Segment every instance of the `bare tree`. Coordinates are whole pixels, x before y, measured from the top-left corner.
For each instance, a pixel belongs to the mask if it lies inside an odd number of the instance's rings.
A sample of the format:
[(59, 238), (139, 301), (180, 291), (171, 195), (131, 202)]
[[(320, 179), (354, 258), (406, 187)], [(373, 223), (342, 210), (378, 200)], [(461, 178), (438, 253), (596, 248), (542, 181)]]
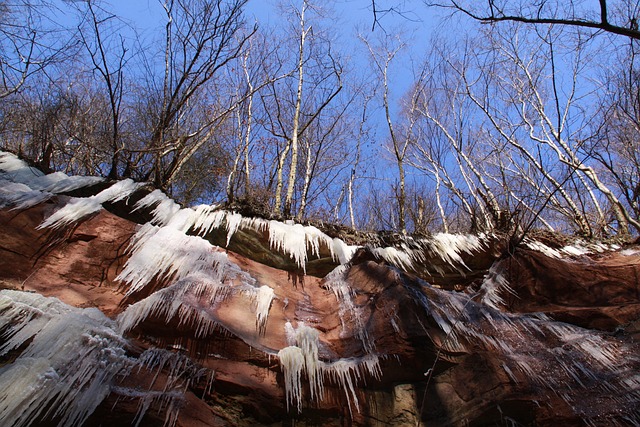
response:
[(403, 233), (407, 233), (406, 220), (406, 193), (405, 188), (406, 184), (404, 163), (408, 149), (413, 137), (412, 132), (415, 121), (414, 109), (416, 98), (410, 94), (408, 110), (404, 116), (407, 120), (403, 125), (402, 129), (397, 129), (392, 116), (389, 83), (389, 71), (391, 63), (401, 50), (405, 48), (405, 43), (396, 38), (385, 38), (379, 47), (375, 47), (366, 39), (361, 37), (369, 51), (372, 62), (380, 77), (382, 86), (382, 99), (386, 122), (391, 144), (391, 149), (398, 171), (398, 177), (399, 183), (396, 197), (398, 204), (398, 229)]
[(213, 83), (221, 70), (240, 55), (244, 45), (256, 29), (243, 33), (242, 9), (247, 0), (166, 0), (163, 4), (166, 16), (164, 63), (164, 72), (152, 118), (148, 147), (143, 155), (152, 154), (153, 168), (147, 172), (146, 178), (151, 179), (160, 188), (167, 189), (176, 178), (181, 169), (209, 139), (216, 126), (220, 124), (222, 119), (227, 117), (237, 104), (238, 100), (218, 97), (218, 109), (205, 108), (194, 109), (194, 104), (201, 102), (211, 93)]
[(94, 71), (98, 74), (105, 88), (105, 92), (109, 105), (109, 115), (110, 131), (105, 136), (112, 148), (112, 155), (111, 166), (107, 176), (112, 179), (119, 179), (118, 169), (121, 155), (125, 148), (121, 138), (120, 132), (125, 72), (124, 68), (128, 58), (128, 49), (122, 35), (117, 35), (119, 25), (116, 16), (101, 8), (97, 1), (91, 0), (85, 0), (83, 7), (87, 10), (81, 10), (84, 16), (78, 28), (81, 42), (87, 52)]
[(51, 65), (73, 55), (71, 33), (49, 18), (58, 11), (54, 5), (45, 0), (28, 0), (15, 1), (1, 0), (0, 5), (0, 99), (12, 95), (21, 89), (29, 77), (41, 72)]
[[(296, 18), (293, 31), (296, 51), (295, 62), (292, 66), (294, 79), (286, 79), (270, 86), (270, 93), (262, 97), (262, 102), (268, 116), (268, 132), (278, 140), (284, 142), (283, 146), (278, 145), (274, 177), (275, 181), (275, 192), (274, 211), (286, 217), (302, 216), (307, 205), (307, 199), (311, 176), (314, 166), (312, 155), (321, 151), (312, 149), (310, 139), (305, 139), (305, 134), (319, 119), (343, 89), (341, 60), (331, 49), (331, 40), (324, 35), (320, 23), (323, 12), (307, 0), (303, 0), (300, 9), (293, 7), (293, 13)], [(301, 157), (306, 158), (302, 187), (298, 192), (299, 172), (299, 161)], [(309, 12), (314, 12), (315, 26), (309, 24)], [(294, 198), (297, 193), (300, 199), (296, 210), (294, 208)], [(306, 145), (304, 153), (300, 153), (300, 143)], [(285, 187), (285, 171), (286, 173), (286, 192), (283, 199), (283, 191)], [(285, 62), (286, 54), (279, 57)], [(286, 162), (289, 157), (288, 170)]]
[[(535, 194), (541, 203), (547, 204), (576, 226), (580, 233), (591, 237), (595, 232), (606, 233), (605, 226), (609, 223), (601, 206), (606, 202), (611, 210), (619, 233), (626, 233), (629, 224), (637, 229), (637, 221), (597, 172), (584, 149), (584, 141), (591, 139), (589, 125), (593, 120), (593, 93), (577, 86), (585, 70), (585, 52), (582, 39), (577, 38), (574, 45), (561, 45), (558, 40), (562, 39), (561, 28), (550, 27), (544, 32), (540, 30), (528, 32), (514, 23), (509, 29), (492, 28), (487, 30), (482, 41), (458, 45), (466, 46), (456, 59), (453, 49), (441, 49), (436, 60), (449, 70), (447, 78), (441, 80), (440, 87), (453, 86), (445, 98), (454, 103), (445, 110), (435, 96), (434, 87), (424, 96), (425, 102), (421, 112), (446, 138), (455, 152), (460, 176), (470, 190), (479, 207), (486, 205), (495, 225), (501, 223), (502, 212), (508, 213), (496, 201), (500, 199), (491, 185), (499, 185), (503, 203), (510, 199), (517, 201), (516, 206), (507, 206), (510, 213), (521, 207), (531, 212), (537, 211), (521, 188), (514, 192), (511, 182), (529, 187), (528, 194)], [(471, 136), (477, 148), (465, 147), (458, 142), (460, 131), (448, 124), (455, 115), (456, 108), (464, 105), (463, 95), (474, 111), (472, 116), (478, 130), (474, 133), (465, 132)], [(435, 163), (436, 155), (422, 148), (417, 150), (430, 166), (430, 171), (438, 177), (448, 166)], [(561, 72), (557, 64), (559, 57), (565, 61)]]
[(601, 99), (601, 114), (597, 123), (597, 137), (587, 143), (585, 148), (600, 164), (606, 174), (608, 181), (624, 199), (626, 205), (636, 218), (640, 217), (640, 94), (639, 78), (640, 74), (637, 63), (638, 53), (638, 42), (632, 40), (625, 49), (621, 49), (620, 58), (613, 67), (608, 69), (605, 76), (607, 84), (605, 95)]
[(483, 23), (516, 22), (531, 24), (543, 24), (560, 25), (579, 28), (587, 28), (640, 40), (640, 32), (638, 28), (638, 16), (640, 2), (634, 1), (613, 1), (601, 0), (585, 6), (583, 2), (575, 1), (506, 1), (491, 0), (484, 2), (461, 0), (449, 0), (447, 1), (424, 1), (429, 6), (435, 6), (461, 13)]

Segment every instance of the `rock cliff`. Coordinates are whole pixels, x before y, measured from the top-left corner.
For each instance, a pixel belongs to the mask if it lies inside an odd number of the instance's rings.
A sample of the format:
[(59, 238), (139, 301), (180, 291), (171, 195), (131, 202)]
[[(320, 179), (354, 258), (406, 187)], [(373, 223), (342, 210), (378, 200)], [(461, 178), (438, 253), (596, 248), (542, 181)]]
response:
[(182, 208), (162, 194), (132, 181), (111, 182), (59, 174), (44, 175), (4, 152), (0, 156), (0, 419), (3, 425), (175, 425), (179, 426), (326, 425), (423, 425), (432, 426), (485, 425), (640, 425), (640, 284), (640, 248), (634, 245), (601, 244), (533, 234), (514, 246), (506, 235), (437, 235), (423, 238), (352, 236), (320, 227), (257, 218), (210, 206)]

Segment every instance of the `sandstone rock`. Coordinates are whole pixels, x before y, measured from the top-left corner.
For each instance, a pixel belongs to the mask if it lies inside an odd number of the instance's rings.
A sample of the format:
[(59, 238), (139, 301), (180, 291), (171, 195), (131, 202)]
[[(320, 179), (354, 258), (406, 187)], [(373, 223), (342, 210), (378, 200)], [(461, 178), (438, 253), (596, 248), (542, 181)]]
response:
[[(404, 249), (420, 251), (412, 268), (402, 268), (373, 245), (361, 247), (349, 263), (339, 263), (325, 242), (309, 252), (306, 273), (290, 255), (274, 248), (265, 229), (239, 228), (231, 239), (223, 227), (209, 231), (204, 237), (213, 244), (203, 257), (221, 254), (239, 274), (226, 282), (221, 293), (211, 296), (190, 275), (177, 281), (172, 275), (152, 281), (144, 291), (126, 294), (128, 285), (115, 279), (131, 256), (128, 243), (141, 224), (153, 218), (152, 208), (133, 211), (136, 202), (150, 193), (148, 189), (61, 230), (37, 229), (45, 218), (70, 199), (62, 195), (23, 211), (0, 210), (0, 287), (36, 292), (76, 307), (96, 307), (113, 319), (179, 282), (187, 289), (163, 307), (151, 310), (124, 333), (126, 354), (134, 363), (149, 349), (167, 350), (190, 367), (177, 369), (168, 359), (154, 367), (133, 368), (112, 385), (112, 392), (86, 421), (85, 425), (158, 425), (166, 422), (180, 426), (217, 425), (419, 425), (438, 426), (479, 425), (614, 425), (640, 421), (640, 391), (638, 345), (640, 314), (640, 253), (630, 249), (591, 254), (556, 257), (523, 246), (504, 258), (506, 243), (499, 235), (488, 238), (473, 250), (456, 252), (461, 261), (454, 262), (432, 248), (427, 240), (406, 243)], [(289, 401), (280, 350), (295, 346), (305, 357), (300, 373), (301, 412)], [(260, 285), (274, 290), (263, 329), (258, 326), (256, 292)], [(179, 392), (162, 405), (160, 400), (150, 403), (142, 419), (136, 418), (144, 397), (165, 392), (169, 383)], [(9, 366), (21, 351), (1, 355), (0, 364)], [(322, 384), (321, 396), (312, 396), (314, 374)], [(168, 310), (173, 302), (186, 310)], [(212, 328), (199, 329), (203, 321)]]

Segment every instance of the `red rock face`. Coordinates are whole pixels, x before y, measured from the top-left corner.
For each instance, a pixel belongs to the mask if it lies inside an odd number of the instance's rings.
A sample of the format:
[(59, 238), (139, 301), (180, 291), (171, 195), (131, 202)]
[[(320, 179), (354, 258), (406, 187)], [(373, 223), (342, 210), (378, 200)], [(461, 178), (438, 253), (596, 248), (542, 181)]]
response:
[(568, 259), (549, 258), (538, 252), (527, 250), (519, 250), (515, 256), (502, 262), (502, 266), (508, 273), (513, 293), (507, 296), (506, 306), (512, 312), (544, 312), (549, 314), (555, 319), (587, 328), (613, 332), (618, 326), (627, 324), (640, 318), (640, 252), (629, 251), (627, 256), (624, 251), (611, 252), (595, 256), (585, 256)]
[[(485, 248), (461, 254), (469, 269), (452, 268), (437, 276), (431, 267), (449, 268), (437, 253), (424, 253), (418, 267), (404, 271), (362, 249), (341, 274), (325, 277), (336, 265), (324, 247), (306, 274), (290, 260), (282, 269), (276, 264), (288, 255), (251, 252), (269, 250), (268, 233), (245, 231), (232, 237), (230, 249), (214, 248), (253, 280), (252, 287), (267, 285), (275, 292), (263, 330), (257, 326), (255, 296), (237, 278), (229, 281), (227, 290), (214, 298), (196, 291), (175, 294), (189, 311), (153, 311), (124, 334), (129, 340), (125, 351), (133, 358), (140, 357), (146, 349), (159, 348), (181, 355), (193, 365), (191, 376), (176, 377), (168, 363), (132, 369), (112, 385), (112, 392), (84, 424), (129, 425), (134, 422), (143, 399), (129, 390), (162, 393), (169, 385), (183, 391), (174, 408), (152, 401), (139, 425), (158, 425), (168, 420), (178, 426), (299, 424), (304, 425), (498, 425), (515, 422), (525, 425), (612, 425), (628, 418), (640, 422), (637, 328), (640, 315), (639, 254), (614, 252), (557, 259), (523, 247), (506, 259), (498, 259), (503, 244), (495, 237)], [(156, 281), (145, 291), (126, 295), (129, 286), (116, 280), (129, 258), (128, 244), (140, 225), (103, 210), (62, 231), (38, 230), (37, 226), (67, 199), (56, 198), (24, 211), (0, 211), (0, 278), (3, 287), (38, 293), (76, 307), (96, 307), (112, 319), (175, 285), (175, 280)], [(323, 386), (322, 396), (312, 397), (312, 373), (309, 367), (301, 371), (301, 411), (297, 412), (295, 400), (287, 402), (286, 379), (278, 352), (289, 346), (303, 348), (305, 343), (317, 350), (318, 374)], [(498, 287), (494, 292), (503, 302), (488, 303), (491, 271), (504, 277), (510, 288)], [(317, 332), (292, 337), (303, 325)], [(202, 334), (195, 319), (213, 326)], [(375, 369), (364, 366), (376, 356)], [(341, 294), (337, 285), (344, 284), (348, 294)]]
[(104, 210), (74, 227), (62, 230), (37, 230), (36, 228), (54, 208), (53, 204), (48, 203), (34, 207), (22, 212), (8, 211), (0, 211), (0, 224), (2, 224), (3, 240), (0, 259), (0, 280), (4, 280), (12, 287), (39, 293), (43, 295), (56, 297), (68, 304), (78, 307), (98, 307), (106, 314), (111, 316), (118, 313), (122, 294), (117, 291), (119, 284), (114, 280), (126, 259), (124, 255), (130, 236), (135, 232), (135, 224), (117, 217)]

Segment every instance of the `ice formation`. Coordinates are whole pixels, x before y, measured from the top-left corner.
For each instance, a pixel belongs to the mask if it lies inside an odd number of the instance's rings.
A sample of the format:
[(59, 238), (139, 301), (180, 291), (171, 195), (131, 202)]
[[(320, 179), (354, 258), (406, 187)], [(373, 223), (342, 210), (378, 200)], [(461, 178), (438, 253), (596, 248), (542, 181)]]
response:
[(130, 295), (141, 290), (154, 281), (164, 284), (180, 280), (192, 274), (201, 272), (208, 275), (216, 282), (226, 282), (241, 276), (247, 281), (253, 281), (245, 272), (244, 276), (239, 267), (229, 261), (225, 253), (219, 251), (207, 241), (197, 236), (191, 236), (171, 227), (160, 227), (145, 223), (131, 239), (129, 251), (131, 255), (117, 279), (129, 285), (128, 294)]
[(348, 271), (348, 265), (342, 264), (335, 269), (324, 278), (324, 285), (328, 290), (332, 291), (338, 303), (338, 313), (341, 321), (342, 331), (341, 337), (346, 335), (348, 329), (353, 329), (354, 333), (359, 339), (363, 346), (365, 352), (369, 353), (373, 351), (375, 346), (373, 340), (371, 340), (366, 330), (363, 318), (363, 309), (355, 304), (353, 298), (353, 290), (346, 280), (346, 275)]
[(504, 300), (502, 296), (505, 293), (513, 293), (506, 278), (504, 276), (495, 263), (489, 269), (483, 280), (481, 287), (482, 303), (496, 309), (500, 306), (504, 304)]
[(126, 356), (124, 348), (126, 341), (115, 331), (115, 324), (95, 308), (81, 309), (68, 306), (53, 298), (46, 298), (37, 294), (4, 290), (0, 294), (0, 332), (3, 343), (0, 349), (0, 357), (27, 344), (27, 346), (13, 363), (0, 368), (0, 418), (4, 424), (16, 427), (30, 425), (42, 417), (59, 419), (59, 425), (81, 425), (109, 393), (115, 377), (128, 369), (133, 361)]
[[(211, 278), (201, 273), (196, 273), (177, 282), (166, 288), (156, 291), (149, 296), (127, 307), (118, 317), (118, 326), (123, 333), (131, 330), (150, 316), (158, 316), (167, 323), (174, 318), (179, 319), (179, 325), (184, 325), (194, 328), (196, 338), (205, 337), (211, 334), (219, 325), (209, 314), (206, 309), (214, 306), (223, 296), (225, 288), (217, 282), (212, 282)], [(202, 303), (206, 304), (203, 308)]]
[(166, 196), (161, 190), (155, 189), (137, 202), (134, 206), (133, 212), (134, 212), (143, 208), (155, 207), (152, 213), (153, 215), (153, 223), (159, 225), (166, 225), (174, 214), (175, 215), (181, 208), (179, 204), (178, 204), (172, 199)]
[[(134, 422), (136, 426), (151, 407), (166, 414), (165, 425), (174, 424), (186, 391), (192, 383), (212, 374), (210, 371), (197, 365), (188, 357), (169, 351), (151, 348), (142, 353), (138, 358), (127, 355), (128, 342), (118, 331), (117, 324), (95, 308), (79, 308), (68, 306), (57, 299), (20, 291), (2, 290), (0, 294), (0, 358), (12, 351), (21, 352), (15, 361), (0, 368), (0, 418), (3, 424), (16, 427), (33, 425), (42, 420), (56, 420), (59, 426), (82, 425), (109, 394), (138, 400), (139, 406)], [(143, 368), (155, 372), (154, 379), (147, 387), (127, 388), (119, 384), (119, 379)], [(154, 382), (161, 370), (167, 373), (167, 378), (160, 389), (154, 390)]]
[[(573, 325), (555, 321), (542, 314), (513, 314), (500, 311), (492, 290), (487, 290), (480, 304), (468, 295), (437, 289), (423, 282), (421, 289), (408, 287), (415, 299), (422, 304), (427, 314), (436, 321), (445, 336), (433, 339), (445, 351), (456, 353), (469, 351), (469, 347), (484, 348), (494, 354), (501, 354), (504, 360), (503, 369), (512, 381), (517, 382), (519, 375), (525, 376), (541, 387), (557, 393), (579, 413), (587, 415), (591, 409), (580, 405), (580, 394), (573, 391), (598, 389), (606, 395), (616, 389), (616, 400), (634, 405), (640, 392), (640, 384), (625, 382), (626, 378), (633, 377), (633, 364), (639, 361), (634, 347), (607, 338), (606, 334), (589, 331)], [(498, 271), (492, 271), (486, 279), (483, 288), (487, 286), (487, 280), (500, 282)], [(561, 343), (556, 347), (548, 347), (549, 337), (555, 337)], [(545, 360), (555, 360), (554, 364), (545, 364)]]
[(39, 181), (44, 174), (39, 169), (29, 166), (12, 153), (4, 152), (0, 152), (0, 171), (2, 171), (3, 178), (7, 179), (13, 182), (22, 183), (32, 187), (30, 185), (37, 186)]
[[(348, 262), (359, 246), (349, 245), (337, 238), (331, 238), (313, 226), (305, 226), (291, 222), (270, 221), (259, 218), (246, 218), (236, 212), (219, 209), (215, 206), (200, 205), (194, 208), (182, 208), (159, 190), (155, 190), (137, 202), (134, 210), (153, 207), (153, 224), (160, 226), (172, 225), (184, 232), (191, 230), (203, 237), (212, 230), (224, 228), (227, 232), (226, 245), (229, 245), (234, 234), (241, 229), (252, 230), (257, 232), (268, 231), (270, 247), (290, 257), (301, 269), (305, 270), (309, 256), (320, 257), (320, 246), (325, 246), (331, 254), (332, 258), (342, 264)], [(180, 217), (179, 228), (175, 219)]]
[(260, 332), (265, 330), (271, 304), (275, 296), (274, 291), (272, 288), (266, 285), (262, 285), (255, 293), (254, 291), (255, 299), (256, 321), (258, 331)]
[(615, 251), (620, 249), (620, 245), (594, 242), (587, 242), (578, 238), (572, 245), (568, 245), (558, 248), (553, 248), (539, 241), (527, 237), (523, 241), (524, 246), (532, 250), (542, 253), (548, 257), (560, 259), (566, 256), (578, 256)]
[(0, 208), (25, 209), (34, 206), (47, 200), (55, 194), (67, 192), (102, 182), (105, 180), (99, 177), (69, 176), (61, 172), (57, 172), (46, 175), (36, 168), (31, 167), (11, 153), (0, 152)]
[(130, 179), (117, 182), (111, 186), (95, 195), (87, 198), (75, 198), (47, 218), (38, 228), (59, 228), (74, 223), (91, 214), (99, 211), (102, 207), (102, 203), (109, 202), (115, 202), (123, 200), (129, 196), (143, 184), (136, 183)]
[[(109, 393), (140, 400), (136, 423), (153, 404), (165, 407), (169, 425), (176, 419), (178, 404), (189, 384), (206, 376), (208, 385), (213, 375), (173, 352), (151, 349), (135, 360), (124, 352), (128, 342), (121, 336), (152, 316), (193, 329), (196, 338), (206, 337), (221, 326), (214, 316), (217, 305), (232, 294), (247, 297), (255, 313), (257, 335), (264, 332), (275, 293), (271, 287), (260, 284), (203, 237), (216, 228), (225, 230), (227, 247), (240, 229), (268, 234), (269, 247), (289, 257), (304, 272), (309, 259), (329, 252), (339, 266), (325, 278), (324, 285), (336, 298), (343, 334), (352, 333), (361, 341), (365, 357), (329, 360), (327, 349), (321, 346), (320, 331), (298, 322), (297, 329), (287, 322), (288, 346), (277, 352), (284, 376), (287, 407), (302, 412), (303, 392), (307, 385), (311, 402), (323, 399), (326, 384), (335, 384), (344, 392), (351, 412), (354, 406), (359, 412), (358, 388), (368, 377), (381, 378), (379, 360), (365, 324), (366, 305), (358, 306), (345, 276), (357, 247), (348, 245), (343, 240), (330, 237), (313, 226), (251, 218), (213, 206), (181, 207), (157, 189), (136, 202), (135, 209), (150, 209), (154, 220), (139, 227), (128, 248), (130, 256), (118, 278), (128, 287), (127, 296), (148, 291), (146, 297), (125, 309), (114, 323), (96, 309), (71, 308), (54, 299), (13, 291), (0, 291), (0, 356), (22, 349), (14, 363), (0, 367), (0, 419), (11, 425), (22, 426), (44, 417), (60, 419), (60, 425), (81, 425)], [(639, 359), (634, 348), (605, 335), (551, 320), (543, 314), (511, 314), (503, 312), (504, 296), (512, 290), (496, 263), (486, 273), (477, 295), (442, 290), (423, 282), (408, 282), (399, 270), (413, 271), (420, 268), (445, 274), (444, 265), (462, 272), (468, 270), (464, 258), (485, 248), (495, 236), (438, 234), (426, 239), (404, 238), (397, 246), (367, 248), (376, 256), (392, 265), (400, 282), (438, 328), (429, 336), (440, 350), (454, 354), (483, 349), (502, 356), (502, 369), (514, 384), (526, 376), (539, 385), (562, 396), (568, 404), (587, 415), (589, 408), (580, 406), (579, 394), (570, 389), (600, 389), (603, 394), (616, 391), (615, 399), (630, 404), (637, 403), (640, 392), (640, 378), (631, 367)], [(60, 173), (45, 175), (7, 153), (0, 153), (0, 207), (25, 209), (60, 193), (96, 183), (101, 179), (68, 177)], [(142, 186), (125, 179), (88, 198), (74, 198), (44, 221), (40, 227), (64, 227), (100, 210), (103, 203), (125, 199)], [(165, 390), (143, 390), (126, 388), (116, 384), (115, 377), (136, 368), (170, 372)], [(578, 241), (569, 246), (553, 248), (532, 239), (524, 239), (524, 246), (554, 258), (605, 252), (619, 247)], [(393, 317), (388, 321), (396, 332), (401, 329)], [(555, 360), (543, 371), (543, 360)], [(549, 336), (559, 343), (549, 348)]]
[(304, 367), (304, 356), (301, 349), (295, 346), (291, 346), (281, 349), (278, 353), (284, 377), (287, 409), (289, 411), (291, 405), (295, 405), (299, 414), (302, 410), (302, 391), (301, 378)]
[(378, 356), (373, 354), (368, 355), (362, 358), (345, 358), (330, 362), (325, 362), (319, 359), (319, 331), (302, 323), (295, 329), (288, 322), (285, 327), (291, 345), (280, 350), (278, 354), (284, 377), (287, 402), (287, 408), (294, 405), (300, 413), (302, 409), (302, 380), (304, 374), (308, 382), (311, 400), (322, 400), (324, 395), (324, 382), (326, 378), (334, 382), (345, 394), (350, 412), (353, 405), (359, 411), (359, 403), (357, 397), (356, 384), (365, 380), (367, 375), (377, 379), (381, 378)]
[[(429, 238), (416, 239), (409, 237), (405, 238), (397, 247), (378, 247), (370, 248), (371, 252), (379, 258), (383, 259), (392, 265), (406, 271), (415, 270), (418, 265), (422, 266), (428, 259), (433, 258), (441, 260), (447, 265), (460, 271), (469, 270), (461, 256), (464, 253), (471, 255), (485, 247), (492, 236), (483, 234), (477, 235), (466, 235), (439, 233)], [(441, 274), (446, 273), (437, 265), (432, 265), (431, 267)]]
[(52, 193), (32, 189), (25, 184), (12, 182), (4, 179), (0, 179), (0, 208), (25, 209), (34, 206), (47, 200), (54, 196)]
[[(148, 390), (142, 390), (138, 387), (134, 388), (114, 387), (114, 392), (120, 396), (137, 399), (139, 403), (137, 412), (134, 421), (134, 426), (138, 425), (144, 415), (152, 406), (156, 406), (158, 411), (165, 413), (164, 426), (174, 426), (184, 400), (184, 395), (191, 385), (207, 376), (210, 383), (213, 372), (196, 364), (188, 357), (181, 354), (161, 349), (151, 348), (142, 353), (136, 361), (133, 369), (139, 371), (143, 368), (155, 372), (152, 382), (147, 386)], [(153, 390), (155, 383), (161, 371), (167, 372), (167, 378), (161, 390)]]
[[(256, 311), (256, 328), (259, 333), (265, 329), (272, 300), (275, 296), (273, 289), (265, 285), (256, 288), (255, 280), (234, 263), (229, 260), (226, 254), (215, 250), (205, 241), (198, 237), (179, 234), (175, 239), (162, 240), (162, 244), (154, 239), (149, 239), (142, 249), (135, 251), (125, 266), (120, 278), (126, 283), (130, 283), (129, 294), (142, 289), (148, 285), (152, 279), (162, 284), (172, 282), (171, 285), (155, 291), (145, 298), (129, 306), (118, 318), (118, 322), (123, 332), (131, 330), (150, 316), (160, 317), (168, 323), (173, 318), (179, 319), (179, 324), (194, 328), (196, 338), (209, 336), (215, 329), (225, 329), (212, 317), (212, 312), (220, 302), (232, 294), (249, 296)], [(173, 229), (159, 228), (159, 232)], [(175, 229), (171, 233), (179, 233)]]
[(319, 248), (322, 241), (328, 246), (331, 247), (328, 243), (329, 237), (316, 228), (311, 226), (304, 226), (301, 224), (295, 224), (291, 222), (281, 222), (273, 220), (269, 222), (269, 239), (271, 247), (290, 256), (297, 264), (299, 268), (305, 269), (307, 258), (307, 249), (308, 245), (313, 255), (319, 256)]

